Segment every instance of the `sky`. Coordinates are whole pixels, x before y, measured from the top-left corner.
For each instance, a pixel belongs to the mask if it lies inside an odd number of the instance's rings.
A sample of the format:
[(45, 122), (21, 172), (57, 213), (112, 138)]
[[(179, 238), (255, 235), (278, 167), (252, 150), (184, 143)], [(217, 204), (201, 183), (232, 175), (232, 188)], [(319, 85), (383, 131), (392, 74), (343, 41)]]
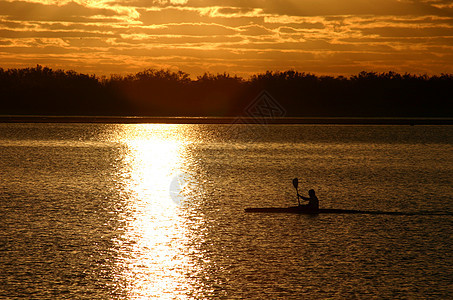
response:
[(245, 77), (268, 70), (277, 71), (292, 70), (323, 75), (351, 75), (363, 71), (395, 71), (401, 73), (428, 74), (453, 73), (453, 1), (439, 0), (205, 0), (103, 0), (99, 1), (89, 0), (60, 1), (46, 0), (0, 1), (0, 67), (5, 68), (33, 67), (39, 64), (53, 68), (100, 75), (136, 73), (149, 68), (180, 70), (195, 76), (205, 73), (229, 73)]

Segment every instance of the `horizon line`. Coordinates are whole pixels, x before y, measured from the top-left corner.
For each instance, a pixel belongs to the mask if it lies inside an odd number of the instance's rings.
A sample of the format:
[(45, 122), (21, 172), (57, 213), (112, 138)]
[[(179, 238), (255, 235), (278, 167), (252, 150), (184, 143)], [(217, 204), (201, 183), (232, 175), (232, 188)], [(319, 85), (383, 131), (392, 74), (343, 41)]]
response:
[(289, 125), (293, 124), (320, 125), (420, 125), (453, 125), (453, 117), (270, 117), (264, 118), (244, 117), (188, 116), (103, 116), (73, 115), (0, 115), (0, 123), (88, 123), (111, 124), (144, 124), (148, 123), (153, 124), (214, 124), (247, 125)]
[(453, 76), (453, 73), (442, 73), (444, 72), (436, 73), (418, 73), (404, 72), (404, 73), (392, 70), (383, 71), (383, 72), (371, 70), (364, 70), (353, 73), (344, 74), (334, 73), (318, 73), (307, 71), (309, 72), (298, 70), (293, 68), (283, 69), (271, 69), (260, 72), (253, 72), (246, 77), (241, 76), (236, 73), (231, 73), (226, 71), (213, 73), (214, 72), (206, 71), (201, 75), (193, 75), (182, 70), (183, 69), (163, 68), (152, 68), (154, 67), (146, 68), (146, 67), (140, 71), (135, 72), (115, 73), (111, 73), (108, 75), (97, 75), (100, 74), (104, 74), (101, 72), (97, 73), (81, 72), (71, 68), (67, 69), (38, 64), (34, 65), (19, 67), (4, 67), (0, 66), (0, 70), (6, 71), (10, 70), (43, 69), (48, 69), (52, 71), (75, 72), (81, 75), (95, 76), (98, 80), (104, 78), (108, 79), (114, 76), (129, 77), (127, 76), (136, 75), (148, 71), (162, 71), (177, 74), (181, 72), (186, 75), (192, 80), (197, 80), (201, 77), (208, 75), (214, 76), (225, 75), (228, 77), (249, 80), (254, 76), (266, 74), (270, 73), (275, 74), (290, 72), (294, 72), (300, 74), (315, 76), (319, 78), (326, 77), (351, 79), (349, 78), (363, 73), (368, 74), (374, 74), (378, 75), (391, 74), (404, 76), (405, 75), (421, 77), (427, 76), (429, 78), (446, 75), (447, 76)]

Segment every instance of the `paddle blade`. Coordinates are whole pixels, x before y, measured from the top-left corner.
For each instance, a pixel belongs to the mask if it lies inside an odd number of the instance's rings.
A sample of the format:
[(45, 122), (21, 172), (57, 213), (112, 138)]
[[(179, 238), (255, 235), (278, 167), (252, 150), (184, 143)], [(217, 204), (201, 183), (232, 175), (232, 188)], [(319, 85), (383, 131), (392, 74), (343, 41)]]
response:
[(295, 188), (296, 190), (298, 187), (298, 178), (294, 178), (293, 181), (293, 185)]

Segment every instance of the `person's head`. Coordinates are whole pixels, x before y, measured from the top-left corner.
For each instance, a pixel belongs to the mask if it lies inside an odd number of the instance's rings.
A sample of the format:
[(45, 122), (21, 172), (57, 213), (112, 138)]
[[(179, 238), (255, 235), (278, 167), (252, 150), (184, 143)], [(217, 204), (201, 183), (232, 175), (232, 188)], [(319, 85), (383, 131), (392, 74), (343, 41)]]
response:
[(315, 196), (315, 191), (312, 189), (311, 188), (308, 192), (309, 196), (311, 197), (315, 197), (316, 195)]

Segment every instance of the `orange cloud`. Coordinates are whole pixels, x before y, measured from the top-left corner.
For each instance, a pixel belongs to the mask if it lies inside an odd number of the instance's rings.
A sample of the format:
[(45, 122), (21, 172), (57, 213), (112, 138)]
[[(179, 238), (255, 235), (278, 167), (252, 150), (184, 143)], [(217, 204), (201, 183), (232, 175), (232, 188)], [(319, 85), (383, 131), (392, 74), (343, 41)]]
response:
[(339, 74), (350, 74), (365, 70), (386, 71), (390, 69), (403, 72), (453, 73), (452, 47), (453, 43), (453, 9), (450, 1), (438, 0), (403, 1), (393, 0), (347, 0), (340, 2), (332, 0), (277, 1), (227, 0), (221, 2), (210, 0), (180, 0), (28, 1), (0, 1), (0, 66), (5, 68), (39, 64), (101, 74), (135, 72), (151, 67), (163, 67), (182, 70), (197, 75), (206, 71), (235, 73), (243, 76), (268, 69), (281, 70), (292, 68), (307, 72)]

